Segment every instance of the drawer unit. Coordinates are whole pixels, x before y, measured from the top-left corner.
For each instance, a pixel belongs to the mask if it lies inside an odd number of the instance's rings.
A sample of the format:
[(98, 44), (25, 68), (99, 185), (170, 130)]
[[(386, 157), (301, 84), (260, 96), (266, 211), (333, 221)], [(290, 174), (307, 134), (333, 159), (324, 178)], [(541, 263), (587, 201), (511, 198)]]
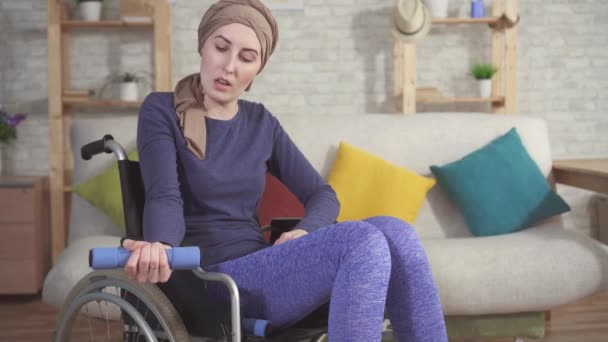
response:
[(50, 266), (50, 240), (48, 202), (48, 182), (46, 177), (0, 177), (0, 272), (3, 276), (0, 282), (0, 294), (35, 294), (41, 289), (44, 277)]

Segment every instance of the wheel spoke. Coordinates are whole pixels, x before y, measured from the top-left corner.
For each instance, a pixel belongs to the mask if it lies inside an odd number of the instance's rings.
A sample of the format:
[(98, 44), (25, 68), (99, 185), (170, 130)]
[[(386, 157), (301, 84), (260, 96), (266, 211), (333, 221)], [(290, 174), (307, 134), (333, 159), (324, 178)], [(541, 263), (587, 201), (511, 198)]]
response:
[(105, 306), (105, 317), (106, 321), (107, 335), (108, 340), (110, 340), (111, 339), (110, 334), (110, 326), (108, 310), (108, 303), (106, 302), (104, 302)]
[(91, 319), (90, 315), (88, 311), (88, 305), (89, 304), (85, 305), (85, 310), (86, 314), (85, 314), (87, 318), (87, 322), (89, 327), (90, 337), (91, 335), (91, 341), (95, 341), (94, 336), (94, 329), (91, 323)]
[[(130, 281), (126, 275), (110, 271), (95, 271), (81, 280), (74, 288), (68, 297), (58, 320), (56, 335), (61, 340), (70, 340), (74, 341), (87, 340), (95, 342), (98, 337), (103, 341), (111, 341), (122, 337), (126, 341), (147, 341), (147, 337), (160, 341), (183, 340), (187, 338), (188, 334), (180, 318), (176, 321), (166, 319), (176, 316), (175, 309), (161, 291), (157, 288), (148, 284), (140, 284)], [(117, 313), (121, 321), (115, 321)], [(86, 315), (86, 323), (81, 319)], [(97, 328), (98, 324), (103, 326)]]

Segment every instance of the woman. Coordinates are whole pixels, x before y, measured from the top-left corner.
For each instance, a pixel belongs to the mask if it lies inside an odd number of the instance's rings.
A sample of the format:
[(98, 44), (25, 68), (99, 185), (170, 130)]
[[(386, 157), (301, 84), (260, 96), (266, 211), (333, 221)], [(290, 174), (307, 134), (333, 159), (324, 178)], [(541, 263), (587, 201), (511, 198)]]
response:
[[(380, 341), (385, 304), (398, 341), (447, 341), (442, 311), (425, 253), (413, 229), (405, 222), (389, 217), (374, 217), (364, 221), (333, 224), (339, 212), (339, 204), (333, 190), (318, 174), (290, 139), (274, 116), (260, 104), (238, 99), (250, 87), (256, 75), (261, 72), (276, 46), (278, 35), (275, 19), (259, 0), (224, 0), (216, 3), (205, 13), (198, 30), (198, 51), (201, 57), (200, 72), (182, 79), (173, 93), (154, 93), (149, 95), (140, 109), (138, 131), (138, 150), (146, 192), (144, 219), (144, 241), (125, 240), (123, 246), (133, 251), (125, 270), (132, 278), (142, 282), (165, 283), (160, 284), (190, 326), (195, 325), (198, 306), (195, 297), (202, 287), (185, 274), (169, 270), (164, 249), (184, 244), (194, 244), (201, 248), (201, 265), (208, 271), (226, 273), (234, 279), (240, 290), (243, 316), (269, 320), (277, 328), (288, 327), (329, 301), (329, 341)], [(267, 170), (277, 176), (305, 205), (305, 216), (293, 230), (283, 234), (272, 247), (263, 238), (254, 216), (264, 187), (264, 177)]]

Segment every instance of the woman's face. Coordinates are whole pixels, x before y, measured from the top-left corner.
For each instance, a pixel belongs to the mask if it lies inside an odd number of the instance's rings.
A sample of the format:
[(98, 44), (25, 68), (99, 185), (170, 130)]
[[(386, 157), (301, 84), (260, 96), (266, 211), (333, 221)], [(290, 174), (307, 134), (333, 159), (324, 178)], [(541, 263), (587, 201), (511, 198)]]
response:
[(202, 85), (206, 95), (206, 101), (212, 101), (221, 105), (225, 105), (235, 101), (251, 83), (255, 77), (261, 65), (261, 48), (260, 43), (255, 33), (251, 28), (241, 24), (233, 23), (219, 28), (206, 40), (200, 52), (201, 56), (200, 74)]

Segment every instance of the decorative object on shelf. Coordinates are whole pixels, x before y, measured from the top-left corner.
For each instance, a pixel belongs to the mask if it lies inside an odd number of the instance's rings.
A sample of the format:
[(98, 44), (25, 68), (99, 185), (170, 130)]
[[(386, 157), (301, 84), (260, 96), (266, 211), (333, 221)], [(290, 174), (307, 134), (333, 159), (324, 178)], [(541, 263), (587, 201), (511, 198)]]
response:
[(429, 10), (432, 17), (433, 18), (446, 18), (448, 15), (448, 7), (449, 1), (447, 0), (424, 0), (424, 3)]
[(430, 29), (432, 20), (429, 10), (422, 4), (421, 0), (398, 0), (395, 8), (393, 14), (394, 25), (393, 34), (395, 37), (405, 43), (418, 41), (426, 35)]
[(143, 79), (135, 74), (133, 73), (127, 72), (120, 75), (121, 80), (120, 89), (120, 99), (123, 101), (138, 101), (138, 88), (137, 86), (138, 82), (142, 81)]
[(4, 154), (3, 152), (5, 144), (6, 145), (17, 139), (16, 128), (22, 121), (26, 119), (27, 114), (23, 113), (19, 113), (12, 115), (10, 115), (0, 107), (0, 175), (4, 175), (3, 164), (3, 160)]
[(154, 7), (153, 0), (120, 0), (120, 12), (122, 20), (128, 22), (151, 22), (154, 14)]
[(491, 64), (483, 63), (481, 64), (477, 64), (473, 67), (471, 72), (474, 77), (479, 81), (479, 94), (481, 98), (488, 98), (491, 96), (492, 84), (491, 80), (494, 75), (498, 69)]
[(62, 100), (66, 102), (72, 102), (70, 103), (79, 102), (87, 102), (95, 95), (95, 91), (91, 89), (64, 89), (62, 93)]
[(485, 16), (485, 9), (484, 0), (472, 0), (471, 3), (471, 17), (474, 18), (481, 18)]
[(101, 9), (103, 0), (77, 0), (79, 4), (80, 15), (82, 20), (87, 21), (99, 21), (101, 18)]
[[(135, 102), (139, 100), (139, 90), (138, 83), (148, 83), (149, 76), (142, 76), (142, 73), (138, 72), (122, 72), (120, 73), (113, 73), (107, 76), (105, 82), (99, 90), (95, 100), (99, 101), (112, 102), (112, 101), (117, 102), (116, 97), (118, 96), (120, 101)], [(112, 94), (106, 94), (106, 90), (112, 90)], [(76, 97), (74, 102), (80, 102), (78, 97)], [(119, 88), (115, 93), (114, 91), (117, 84)], [(91, 99), (85, 99), (86, 103)]]

